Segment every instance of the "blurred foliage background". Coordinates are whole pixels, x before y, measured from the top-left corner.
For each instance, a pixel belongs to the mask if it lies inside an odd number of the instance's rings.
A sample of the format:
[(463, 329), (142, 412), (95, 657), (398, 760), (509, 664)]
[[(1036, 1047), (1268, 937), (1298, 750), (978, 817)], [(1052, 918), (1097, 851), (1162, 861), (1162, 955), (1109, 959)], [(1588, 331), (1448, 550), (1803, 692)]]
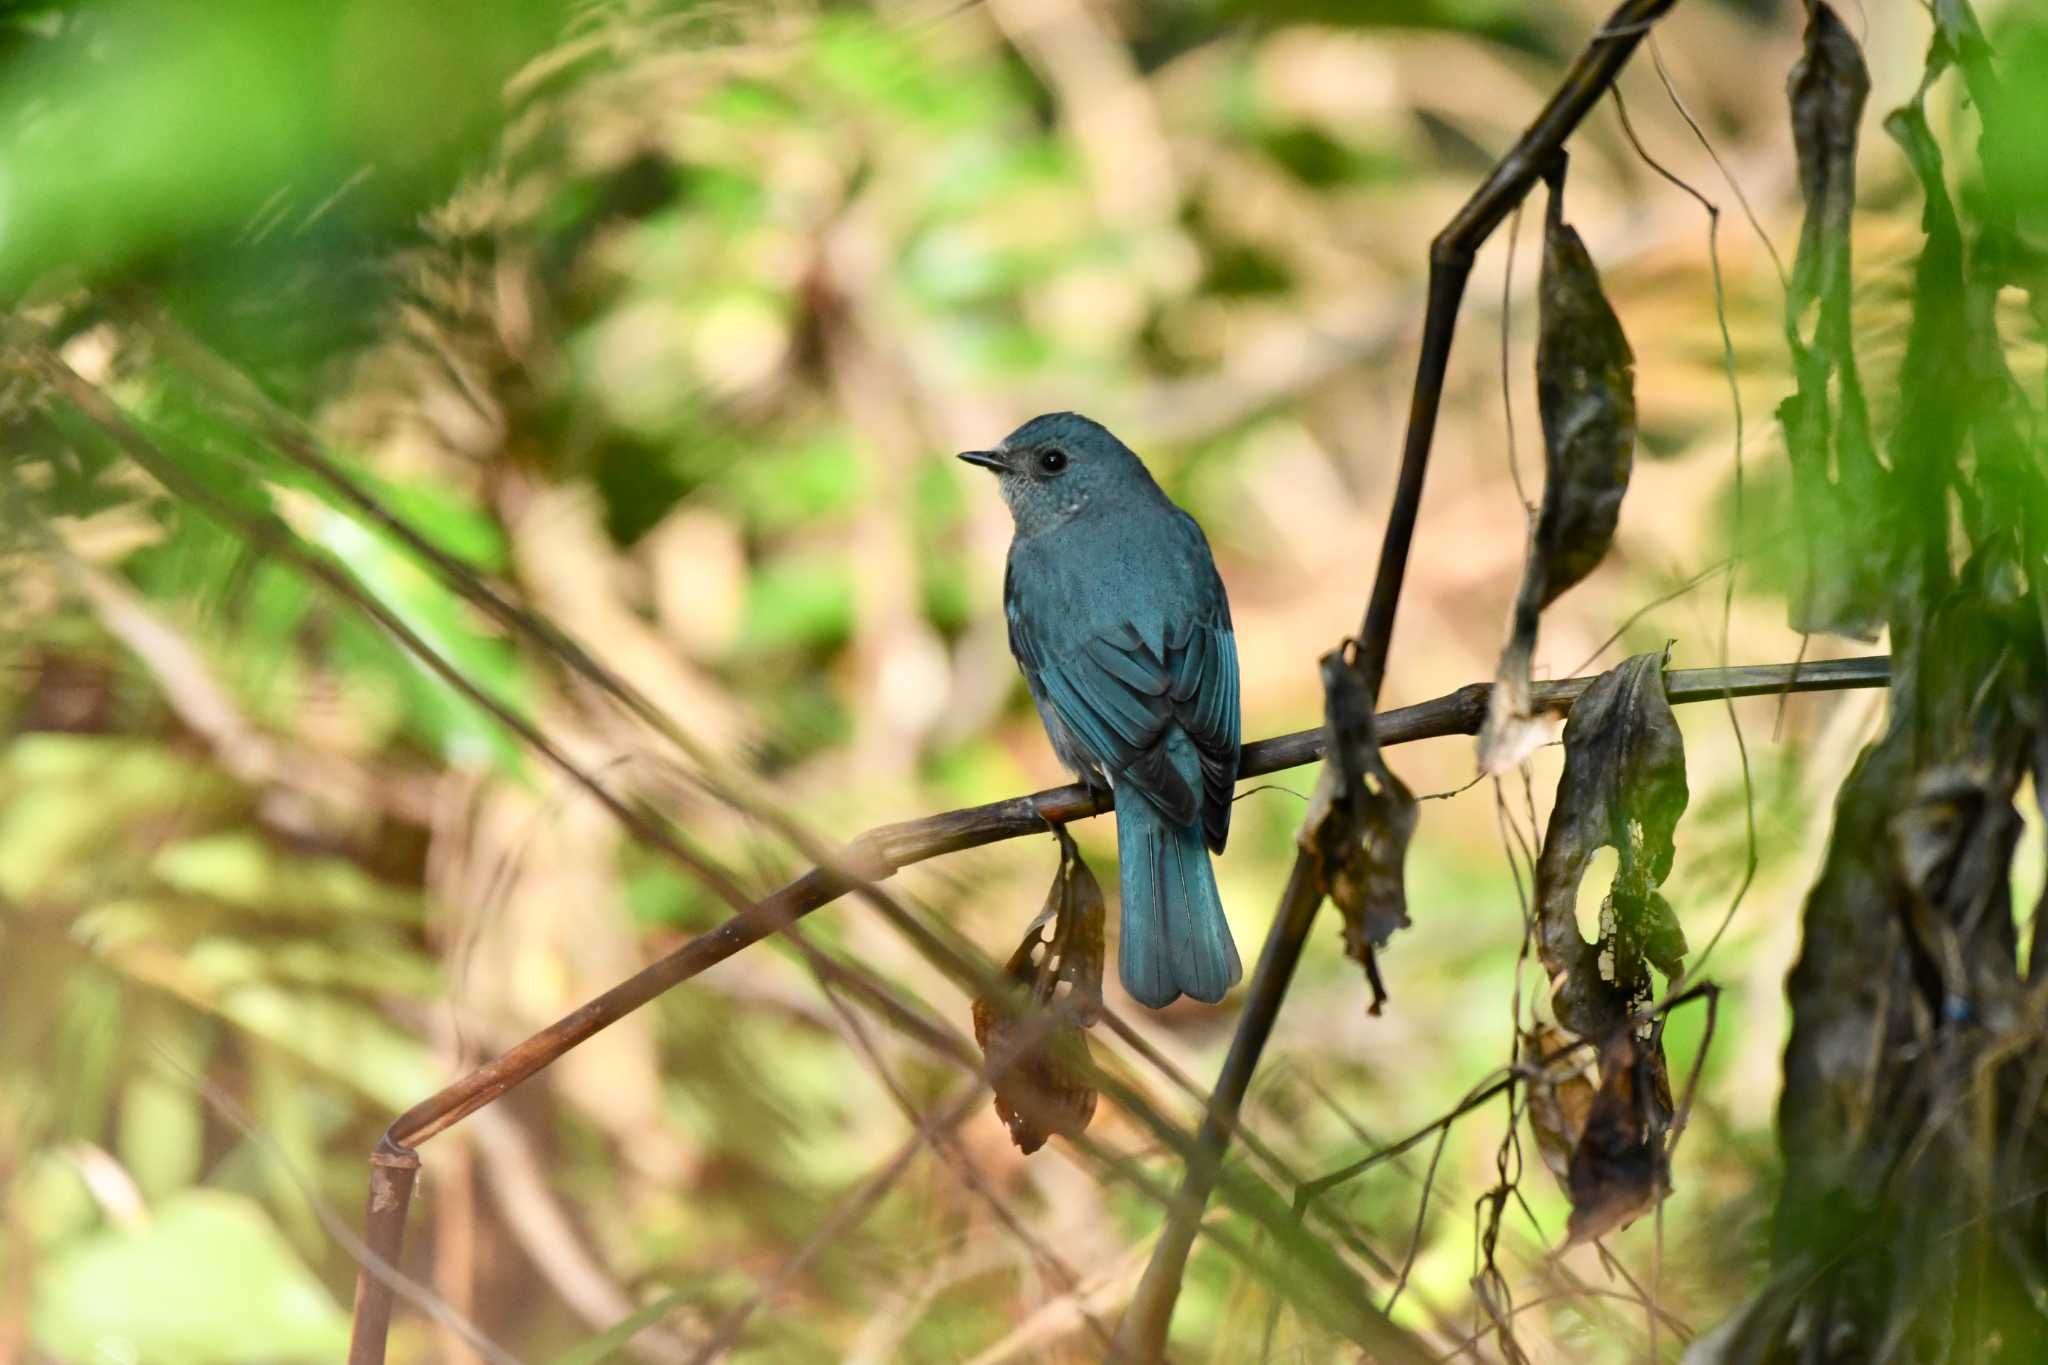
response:
[[(314, 441), (432, 541), (562, 626), (813, 831), (830, 836), (1063, 781), (1008, 656), (999, 604), (1008, 519), (985, 479), (949, 459), (1044, 409), (1078, 408), (1116, 428), (1209, 531), (1237, 618), (1247, 738), (1318, 723), (1317, 655), (1355, 626), (1377, 546), (1411, 379), (1428, 242), (1540, 103), (1605, 11), (1598, 3), (1020, 0), (717, 4), (654, 0), (55, 2), (0, 5), (0, 269), (11, 352), (47, 345), (227, 506), (271, 510), (476, 683), (764, 893), (805, 866), (783, 841), (706, 798), (671, 752), (445, 590), (407, 549), (285, 456), (290, 440)], [(392, 1115), (726, 913), (362, 615), (147, 476), (18, 363), (6, 369), (0, 774), (0, 1359), (182, 1363), (332, 1359), (342, 1354), (367, 1153)], [(1059, 1142), (1021, 1158), (985, 1104), (828, 1240), (812, 1235), (966, 1082), (773, 942), (696, 979), (429, 1146), (406, 1269), (520, 1360), (685, 1359), (725, 1313), (772, 1283), (736, 1357), (775, 1360), (1089, 1360), (1144, 1264), (1159, 1206)], [(1778, 268), (1799, 221), (1782, 81), (1799, 48), (1794, 4), (1695, 0), (1661, 27), (1657, 57), (1754, 209), (1754, 227), (1645, 59), (1620, 85), (1644, 143), (1725, 208), (1719, 237), (1748, 461), (1740, 505), (1704, 212), (1638, 158), (1609, 105), (1575, 139), (1570, 203), (1637, 351), (1643, 445), (1614, 560), (1546, 615), (1538, 673), (1565, 677), (1674, 640), (1673, 664), (1791, 660), (1803, 643), (1783, 626), (1787, 480), (1771, 408), (1787, 390)], [(1538, 1359), (1640, 1359), (1648, 1280), (1677, 1324), (1710, 1327), (1752, 1285), (1770, 1205), (1783, 980), (1830, 795), (1882, 705), (1852, 694), (1744, 703), (1761, 871), (1706, 968), (1729, 989), (1664, 1219), (1559, 1256), (1567, 1204), (1534, 1155), (1498, 1253)], [(1330, 1170), (1434, 1118), (1512, 1055), (1516, 1004), (1540, 1012), (1503, 839), (1543, 818), (1558, 765), (1547, 749), (1523, 782), (1426, 803), (1381, 1018), (1330, 928), (1319, 932), (1247, 1106), (1247, 1126), (1305, 1175)], [(1461, 336), (1386, 700), (1414, 702), (1491, 675), (1523, 554), (1512, 460), (1536, 478), (1531, 230), (1509, 276), (1506, 233), (1483, 254)], [(1494, 1184), (1506, 1112), (1495, 1104), (1456, 1127), (1423, 1203), (1429, 1143), (1325, 1196), (1408, 1281), (1396, 1315), (1449, 1348), (1473, 1322), (1474, 1201)], [(1668, 893), (1698, 949), (1727, 913), (1747, 855), (1743, 770), (1722, 708), (1683, 708), (1694, 796)], [(1044, 837), (926, 863), (898, 881), (920, 911), (1001, 960), (1039, 904), (1057, 852)], [(1314, 774), (1292, 772), (1247, 793), (1218, 876), (1247, 960), (1263, 937)], [(1918, 238), (1911, 175), (1890, 142), (1866, 134), (1857, 246), (1864, 318), (1898, 308)], [(811, 942), (964, 1029), (966, 997), (879, 916), (849, 900), (809, 922)], [(1180, 1359), (1256, 1358), (1271, 1294), (1203, 1242), (1175, 1326)], [(1873, 123), (1917, 83), (1926, 21), (1911, 5), (1852, 11), (1876, 78)], [(1166, 1061), (1207, 1084), (1236, 1006), (1145, 1011), (1110, 997)], [(1450, 792), (1471, 777), (1470, 742), (1442, 739), (1392, 753), (1416, 791)], [(1162, 1112), (1191, 1127), (1199, 1105), (1135, 1051), (1097, 1043)], [(407, 1313), (392, 1340), (397, 1361), (479, 1359), (458, 1334)], [(1179, 1164), (1107, 1102), (1092, 1135), (1162, 1180)], [(1278, 1359), (1350, 1358), (1290, 1311), (1271, 1338)], [(1877, 405), (1903, 338), (1878, 322), (1861, 355)], [(1075, 831), (1112, 887), (1114, 837), (1100, 821)], [(1671, 1022), (1675, 1073), (1701, 1045), (1697, 1014)]]

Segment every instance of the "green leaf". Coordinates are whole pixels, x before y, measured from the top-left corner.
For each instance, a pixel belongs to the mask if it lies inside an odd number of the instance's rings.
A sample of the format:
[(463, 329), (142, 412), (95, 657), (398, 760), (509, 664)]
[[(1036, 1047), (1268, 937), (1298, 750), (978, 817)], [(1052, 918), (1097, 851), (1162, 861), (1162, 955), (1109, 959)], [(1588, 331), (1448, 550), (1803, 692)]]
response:
[(810, 32), (811, 61), (820, 89), (871, 115), (876, 112), (899, 117), (914, 127), (973, 129), (989, 121), (999, 105), (1002, 89), (995, 81), (960, 81), (953, 74), (926, 61), (922, 52), (904, 34), (887, 27), (871, 16), (841, 10), (827, 15)]
[[(92, 4), (92, 22), (78, 22), (0, 72), (0, 161), (4, 166), (9, 229), (0, 245), (0, 287), (12, 289), (52, 267), (115, 270), (179, 242), (216, 237), (224, 254), (251, 242), (226, 240), (259, 208), (302, 220), (334, 195), (341, 213), (396, 224), (441, 193), (498, 123), (502, 81), (546, 39), (554, 19), (542, 0), (466, 0), (424, 7), (393, 0), (362, 0), (348, 5), (215, 0), (201, 24), (179, 23), (155, 3)], [(359, 167), (374, 159), (379, 173), (343, 197)]]
[(338, 1359), (347, 1348), (347, 1318), (257, 1205), (241, 1197), (213, 1190), (192, 1190), (166, 1200), (146, 1226), (108, 1229), (81, 1239), (50, 1257), (37, 1280), (31, 1319), (33, 1338), (40, 1349), (57, 1359), (148, 1362), (152, 1365), (196, 1365)]

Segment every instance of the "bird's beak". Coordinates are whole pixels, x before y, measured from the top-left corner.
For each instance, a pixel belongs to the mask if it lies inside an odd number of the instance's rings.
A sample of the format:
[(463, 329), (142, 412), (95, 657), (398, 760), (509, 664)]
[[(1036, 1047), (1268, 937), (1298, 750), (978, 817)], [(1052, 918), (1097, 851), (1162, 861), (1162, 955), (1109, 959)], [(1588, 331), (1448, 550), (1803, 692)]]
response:
[(1003, 452), (990, 450), (966, 451), (958, 454), (957, 458), (965, 462), (983, 467), (999, 473), (1009, 472), (1010, 466), (1007, 457)]

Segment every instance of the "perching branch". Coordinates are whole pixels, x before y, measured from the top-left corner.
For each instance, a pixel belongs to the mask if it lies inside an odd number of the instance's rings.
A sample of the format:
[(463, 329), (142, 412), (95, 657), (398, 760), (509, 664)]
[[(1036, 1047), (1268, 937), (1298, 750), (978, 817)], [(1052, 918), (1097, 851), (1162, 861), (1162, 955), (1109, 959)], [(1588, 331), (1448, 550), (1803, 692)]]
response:
[[(409, 1148), (432, 1137), (533, 1075), (567, 1050), (659, 995), (850, 891), (853, 878), (818, 867), (683, 946), (400, 1116), (390, 1128), (391, 1140)], [(842, 863), (868, 882), (885, 880), (903, 868), (953, 852), (1045, 832), (1048, 827), (1105, 813), (1109, 805), (1084, 785), (1075, 784), (879, 827), (856, 837), (847, 847)], [(1835, 661), (1757, 665), (1728, 669), (1671, 670), (1666, 691), (1673, 704), (1791, 691), (1811, 692), (1886, 686), (1890, 673), (1883, 655)], [(1382, 745), (1478, 732), (1491, 684), (1474, 683), (1432, 700), (1382, 713), (1376, 722)], [(1305, 730), (1254, 742), (1243, 749), (1239, 777), (1249, 779), (1319, 760), (1325, 732)], [(1591, 676), (1536, 685), (1536, 705), (1562, 713), (1595, 679)]]
[[(1566, 139), (1611, 87), (1641, 39), (1676, 0), (1624, 0), (1578, 58), (1542, 111), (1431, 245), (1427, 309), (1403, 455), (1390, 516), (1352, 670), (1370, 704), (1379, 696), (1416, 522), (1457, 319), (1476, 251), (1562, 153)], [(1314, 852), (1304, 847), (1298, 854), (1251, 982), (1248, 997), (1203, 1124), (1197, 1160), (1189, 1162), (1176, 1203), (1119, 1333), (1119, 1355), (1127, 1361), (1148, 1363), (1161, 1358), (1185, 1265), (1242, 1100), (1286, 994), (1324, 890)]]

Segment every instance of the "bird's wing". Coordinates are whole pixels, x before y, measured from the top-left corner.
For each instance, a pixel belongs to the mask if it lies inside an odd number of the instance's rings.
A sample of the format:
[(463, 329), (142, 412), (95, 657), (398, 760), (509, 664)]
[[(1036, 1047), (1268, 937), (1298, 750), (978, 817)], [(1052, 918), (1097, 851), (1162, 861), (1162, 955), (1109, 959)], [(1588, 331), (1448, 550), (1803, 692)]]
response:
[[(1062, 723), (1100, 760), (1119, 786), (1134, 787), (1174, 823), (1184, 825), (1201, 818), (1207, 843), (1220, 851), (1227, 834), (1238, 756), (1237, 660), (1227, 617), (1167, 629), (1158, 653), (1132, 624), (1084, 638), (1079, 645), (1054, 658), (1015, 612), (1011, 614), (1010, 633), (1014, 652)], [(1170, 739), (1175, 727), (1187, 734), (1200, 760), (1199, 779), (1175, 766)]]
[(1220, 853), (1227, 839), (1240, 754), (1240, 716), (1238, 666), (1234, 638), (1226, 605), (1215, 617), (1192, 626), (1177, 652), (1170, 653), (1171, 679), (1167, 695), (1176, 719), (1194, 743), (1201, 762), (1202, 791), (1201, 810), (1206, 843)]

